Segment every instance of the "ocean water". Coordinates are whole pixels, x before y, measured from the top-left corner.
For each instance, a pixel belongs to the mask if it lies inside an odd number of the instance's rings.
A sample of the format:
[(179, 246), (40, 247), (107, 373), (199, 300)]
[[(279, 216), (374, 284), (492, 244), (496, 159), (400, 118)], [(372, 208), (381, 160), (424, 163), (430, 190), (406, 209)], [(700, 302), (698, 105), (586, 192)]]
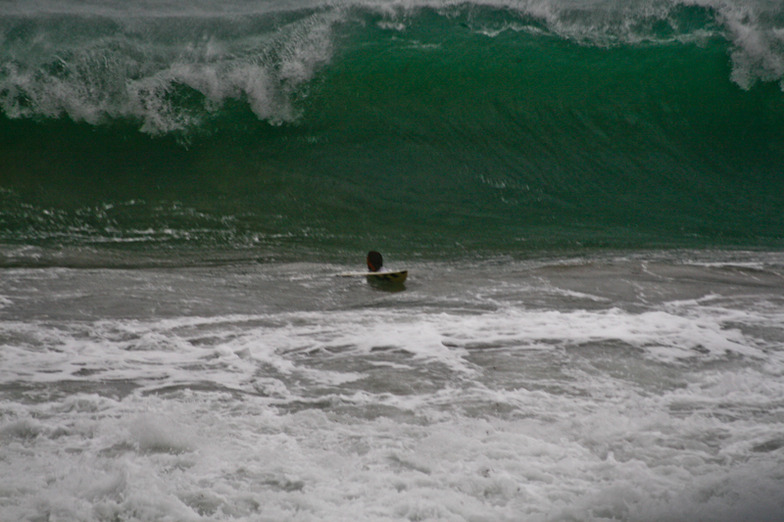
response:
[[(315, 1), (0, 1), (0, 521), (363, 520), (784, 521), (784, 6), (768, 0)], [(383, 251), (387, 266), (410, 270), (405, 287), (381, 287), (336, 275), (362, 269), (369, 249)]]

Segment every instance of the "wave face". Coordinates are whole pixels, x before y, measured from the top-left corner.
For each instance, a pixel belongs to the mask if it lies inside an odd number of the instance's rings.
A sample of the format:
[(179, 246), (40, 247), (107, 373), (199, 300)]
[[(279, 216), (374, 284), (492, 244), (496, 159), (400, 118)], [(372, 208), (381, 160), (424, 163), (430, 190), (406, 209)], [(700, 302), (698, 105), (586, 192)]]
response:
[(784, 240), (784, 9), (779, 2), (714, 0), (641, 0), (628, 2), (555, 0), (453, 2), (417, 0), (409, 2), (220, 1), (132, 3), (98, 0), (91, 2), (5, 2), (0, 21), (0, 242), (25, 246), (110, 246), (121, 248), (268, 248), (270, 252), (345, 251), (368, 246), (409, 252), (520, 251), (587, 246), (630, 247), (728, 245), (780, 247)]

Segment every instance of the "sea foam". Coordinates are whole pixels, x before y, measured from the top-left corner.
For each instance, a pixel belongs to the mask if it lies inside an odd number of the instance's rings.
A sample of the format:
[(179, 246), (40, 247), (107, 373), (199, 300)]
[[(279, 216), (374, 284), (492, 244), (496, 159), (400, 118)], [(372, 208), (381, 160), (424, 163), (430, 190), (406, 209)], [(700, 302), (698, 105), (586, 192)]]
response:
[(784, 36), (776, 23), (782, 13), (762, 2), (731, 2), (720, 0), (594, 2), (587, 6), (564, 0), (545, 0), (509, 3), (504, 0), (481, 1), (468, 4), (445, 1), (320, 3), (316, 2), (275, 3), (250, 9), (246, 3), (217, 4), (204, 1), (184, 8), (165, 3), (140, 10), (107, 0), (86, 10), (81, 4), (12, 3), (0, 20), (0, 37), (3, 43), (0, 65), (0, 107), (8, 118), (65, 117), (95, 125), (118, 119), (138, 120), (143, 133), (162, 134), (209, 127), (207, 121), (231, 101), (245, 103), (258, 119), (274, 124), (298, 121), (309, 84), (318, 77), (348, 40), (347, 36), (375, 19), (384, 29), (404, 34), (423, 12), (435, 12), (448, 17), (466, 18), (478, 33), (494, 37), (508, 28), (528, 27), (589, 46), (615, 46), (695, 41), (704, 44), (717, 36), (727, 39), (732, 65), (731, 80), (746, 90), (758, 82), (781, 82), (784, 74)]

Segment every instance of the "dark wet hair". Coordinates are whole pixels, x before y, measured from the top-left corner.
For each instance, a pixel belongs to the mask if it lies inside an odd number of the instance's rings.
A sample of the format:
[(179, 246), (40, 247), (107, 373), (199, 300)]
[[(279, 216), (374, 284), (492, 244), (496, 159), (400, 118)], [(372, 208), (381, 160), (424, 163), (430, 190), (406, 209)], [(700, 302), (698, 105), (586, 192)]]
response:
[(383, 265), (383, 261), (382, 256), (379, 252), (375, 251), (370, 251), (367, 255), (367, 263), (373, 265), (376, 269), (376, 270), (380, 269)]

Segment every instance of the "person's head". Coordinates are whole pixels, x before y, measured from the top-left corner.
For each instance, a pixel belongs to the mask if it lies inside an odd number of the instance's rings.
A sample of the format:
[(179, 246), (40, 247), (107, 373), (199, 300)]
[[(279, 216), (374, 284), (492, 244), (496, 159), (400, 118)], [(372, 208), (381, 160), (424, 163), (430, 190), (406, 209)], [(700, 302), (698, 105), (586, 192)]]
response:
[(367, 256), (367, 264), (368, 268), (371, 272), (375, 272), (379, 270), (383, 265), (382, 255), (378, 252), (374, 251), (370, 251)]

